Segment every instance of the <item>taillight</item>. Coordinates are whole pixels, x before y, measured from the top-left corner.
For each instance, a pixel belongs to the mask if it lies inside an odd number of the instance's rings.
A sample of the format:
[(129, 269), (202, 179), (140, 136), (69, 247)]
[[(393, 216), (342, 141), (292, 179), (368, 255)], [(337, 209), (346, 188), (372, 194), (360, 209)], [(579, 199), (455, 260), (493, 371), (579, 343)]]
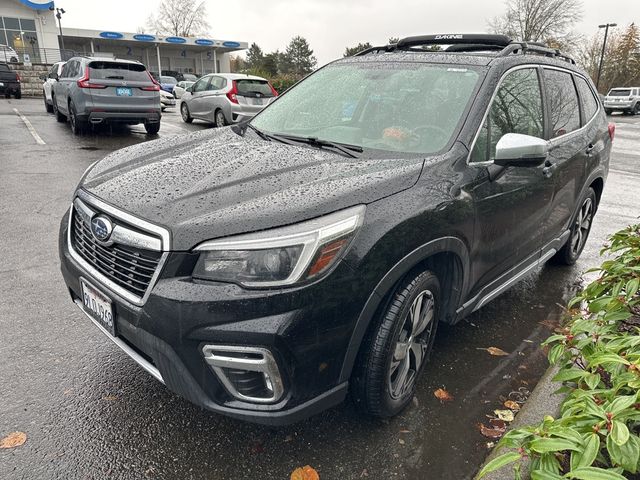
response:
[(278, 93), (273, 86), (270, 83), (268, 84), (274, 96), (278, 96)]
[(153, 78), (149, 72), (147, 72), (148, 75), (150, 80), (152, 81), (153, 85), (151, 86), (140, 87), (142, 90), (147, 91), (159, 91), (160, 87), (157, 81)]
[(238, 104), (237, 95), (238, 92), (237, 87), (237, 83), (234, 79), (232, 82), (232, 88), (226, 95), (229, 100), (230, 101), (235, 104)]
[(608, 125), (608, 131), (611, 141), (613, 141), (614, 140), (616, 127), (615, 123), (611, 122)]
[(90, 70), (88, 66), (85, 69), (83, 77), (77, 80), (77, 85), (81, 88), (100, 89), (104, 89), (108, 86), (92, 83), (90, 81)]
[(16, 74), (16, 78), (18, 83), (22, 82), (21, 81), (21, 78), (19, 74), (17, 72)]

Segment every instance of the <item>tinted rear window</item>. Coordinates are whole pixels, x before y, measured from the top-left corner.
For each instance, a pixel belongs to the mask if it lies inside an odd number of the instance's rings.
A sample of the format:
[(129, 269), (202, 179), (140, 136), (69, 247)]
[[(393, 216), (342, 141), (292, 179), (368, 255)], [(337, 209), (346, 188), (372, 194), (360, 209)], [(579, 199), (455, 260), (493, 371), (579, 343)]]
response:
[(91, 70), (90, 76), (92, 79), (115, 80), (140, 81), (150, 81), (149, 76), (144, 65), (113, 62), (100, 61), (98, 62), (91, 62), (89, 66)]
[(612, 90), (609, 92), (609, 96), (630, 96), (631, 94), (631, 90), (629, 89), (626, 89), (622, 90)]
[(262, 96), (273, 96), (273, 93), (267, 81), (259, 80), (242, 79), (240, 80), (236, 80), (237, 85), (238, 93), (243, 96), (254, 96), (259, 93)]
[(0, 71), (10, 71), (10, 69), (7, 65), (3, 64), (0, 64)]

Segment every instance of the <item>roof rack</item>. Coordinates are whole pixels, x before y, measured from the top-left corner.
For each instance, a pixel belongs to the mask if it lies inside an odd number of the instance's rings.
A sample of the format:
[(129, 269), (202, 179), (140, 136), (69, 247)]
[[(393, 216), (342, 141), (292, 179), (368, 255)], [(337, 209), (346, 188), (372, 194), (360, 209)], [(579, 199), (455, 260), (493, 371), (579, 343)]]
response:
[(499, 57), (507, 56), (513, 54), (536, 54), (556, 58), (575, 64), (573, 59), (559, 50), (550, 48), (540, 43), (534, 42), (522, 42), (514, 41), (509, 37), (504, 35), (484, 34), (441, 34), (437, 35), (427, 35), (408, 37), (401, 39), (395, 44), (372, 47), (358, 53), (354, 56), (362, 56), (373, 53), (383, 53), (397, 51), (410, 51), (429, 52), (416, 47), (422, 47), (432, 45), (449, 45), (443, 52), (452, 53), (489, 51), (495, 51)]

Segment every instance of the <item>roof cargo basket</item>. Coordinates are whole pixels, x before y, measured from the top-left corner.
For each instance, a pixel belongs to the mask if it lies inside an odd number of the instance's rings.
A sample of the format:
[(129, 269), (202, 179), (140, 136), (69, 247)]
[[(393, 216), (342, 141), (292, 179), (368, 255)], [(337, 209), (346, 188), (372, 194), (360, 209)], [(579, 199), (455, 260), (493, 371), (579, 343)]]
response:
[(438, 35), (428, 35), (409, 37), (399, 40), (395, 47), (398, 49), (408, 49), (415, 47), (433, 45), (447, 45), (468, 44), (500, 47), (504, 48), (511, 43), (511, 39), (504, 35), (480, 34), (440, 34)]

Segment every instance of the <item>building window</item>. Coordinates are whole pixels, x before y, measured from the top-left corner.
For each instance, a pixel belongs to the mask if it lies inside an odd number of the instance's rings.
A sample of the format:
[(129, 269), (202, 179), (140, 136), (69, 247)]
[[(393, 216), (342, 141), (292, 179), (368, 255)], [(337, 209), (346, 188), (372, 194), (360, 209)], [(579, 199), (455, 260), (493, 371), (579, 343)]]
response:
[(27, 19), (7, 17), (0, 17), (0, 44), (5, 45), (13, 49), (20, 55), (27, 53), (31, 56), (31, 61), (40, 61), (41, 52), (39, 48), (39, 44), (36, 29), (36, 24), (34, 19)]

